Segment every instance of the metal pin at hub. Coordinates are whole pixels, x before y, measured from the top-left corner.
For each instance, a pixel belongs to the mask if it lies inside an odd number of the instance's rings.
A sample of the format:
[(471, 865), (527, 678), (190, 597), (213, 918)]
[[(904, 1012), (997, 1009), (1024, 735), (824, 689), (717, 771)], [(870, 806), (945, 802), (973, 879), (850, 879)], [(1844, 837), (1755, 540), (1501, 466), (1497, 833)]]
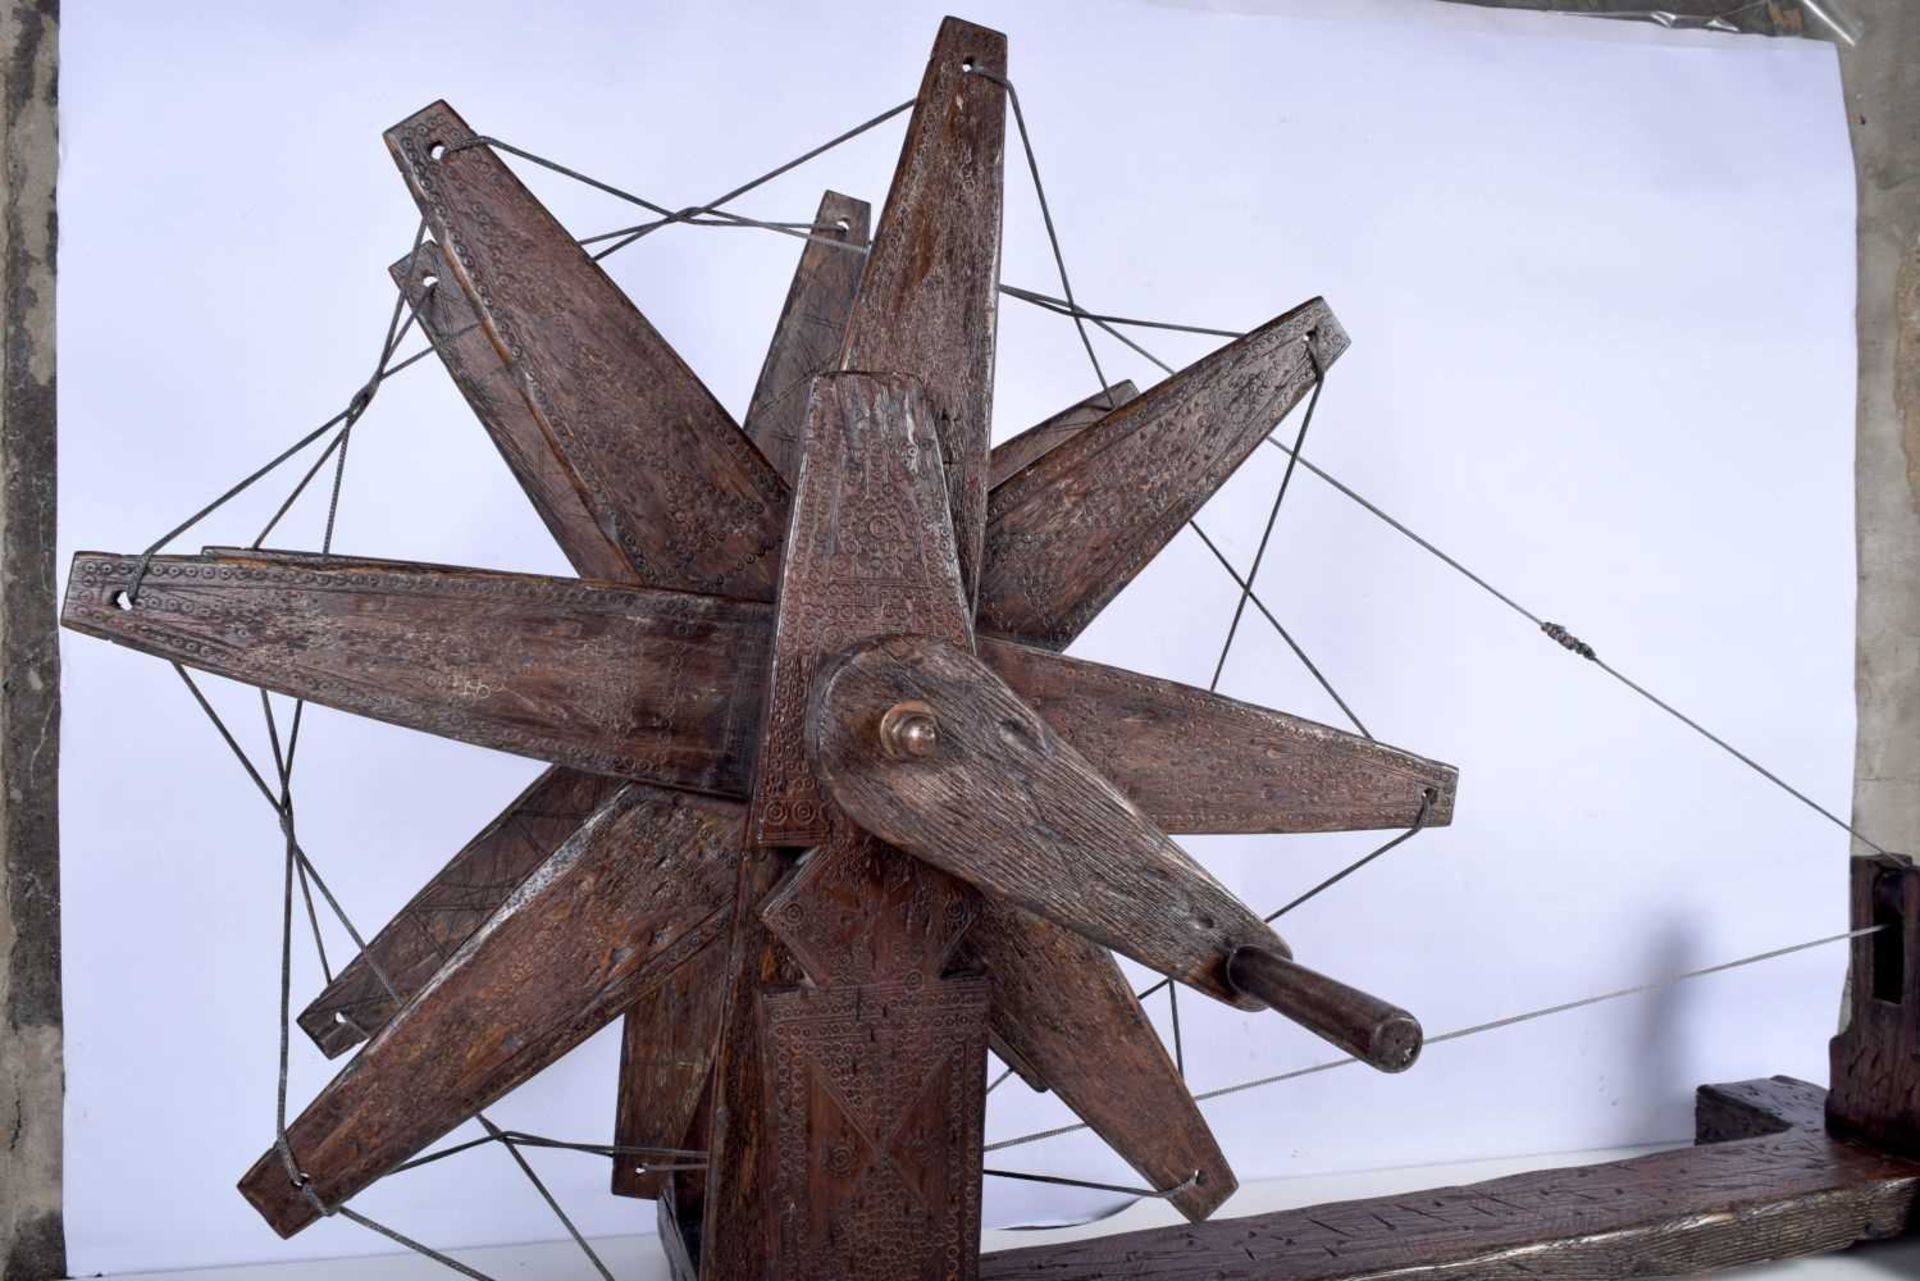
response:
[(932, 708), (920, 700), (906, 700), (892, 706), (881, 717), (879, 732), (883, 745), (891, 756), (901, 759), (921, 759), (932, 754), (939, 742), (938, 721)]

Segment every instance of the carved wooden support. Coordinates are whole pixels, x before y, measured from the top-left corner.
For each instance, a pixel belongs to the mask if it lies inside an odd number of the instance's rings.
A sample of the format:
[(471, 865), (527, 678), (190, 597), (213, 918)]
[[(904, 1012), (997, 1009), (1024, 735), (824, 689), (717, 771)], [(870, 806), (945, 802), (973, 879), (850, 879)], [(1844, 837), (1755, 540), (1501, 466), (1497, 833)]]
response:
[(1831, 1085), (1826, 1118), (1832, 1131), (1891, 1152), (1920, 1157), (1920, 870), (1903, 854), (1852, 859), (1851, 886), (1852, 929), (1877, 931), (1852, 940), (1848, 1018), (1844, 1029), (1830, 1043)]

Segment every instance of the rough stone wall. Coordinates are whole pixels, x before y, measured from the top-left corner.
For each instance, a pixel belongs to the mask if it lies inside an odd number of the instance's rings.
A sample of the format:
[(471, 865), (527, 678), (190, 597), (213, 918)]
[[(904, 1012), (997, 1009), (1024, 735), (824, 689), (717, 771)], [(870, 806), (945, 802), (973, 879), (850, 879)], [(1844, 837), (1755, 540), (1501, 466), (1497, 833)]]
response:
[(1857, 608), (1857, 739), (1854, 816), (1857, 828), (1891, 849), (1920, 854), (1920, 7), (1909, 0), (1856, 0), (1855, 10), (1863, 35), (1856, 49), (1842, 52), (1860, 199), (1858, 324), (1860, 356), (1856, 472), (1859, 584)]
[[(1663, 20), (1677, 26), (1699, 26), (1709, 23), (1745, 32), (1772, 35), (1798, 35), (1806, 32), (1810, 23), (1799, 0), (1458, 0), (1486, 6), (1579, 13), (1610, 17), (1639, 16), (1658, 13)], [(1844, 5), (1851, 0), (1837, 0)]]
[(63, 1075), (60, 983), (57, 794), (59, 686), (54, 587), (55, 420), (54, 310), (58, 0), (0, 0), (0, 231), (0, 1281), (42, 1281), (67, 1275), (61, 1213)]

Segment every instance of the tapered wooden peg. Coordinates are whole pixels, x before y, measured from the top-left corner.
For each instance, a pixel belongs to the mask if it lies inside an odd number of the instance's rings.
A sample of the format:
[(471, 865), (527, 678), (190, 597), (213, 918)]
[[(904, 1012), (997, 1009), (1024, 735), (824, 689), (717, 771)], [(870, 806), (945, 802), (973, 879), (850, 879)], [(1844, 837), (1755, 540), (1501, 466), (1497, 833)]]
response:
[(1394, 1074), (1410, 1068), (1418, 1058), (1425, 1038), (1420, 1024), (1410, 1013), (1379, 998), (1322, 975), (1272, 950), (1242, 945), (1229, 956), (1226, 967), (1227, 980), (1236, 991), (1256, 999), (1374, 1068)]

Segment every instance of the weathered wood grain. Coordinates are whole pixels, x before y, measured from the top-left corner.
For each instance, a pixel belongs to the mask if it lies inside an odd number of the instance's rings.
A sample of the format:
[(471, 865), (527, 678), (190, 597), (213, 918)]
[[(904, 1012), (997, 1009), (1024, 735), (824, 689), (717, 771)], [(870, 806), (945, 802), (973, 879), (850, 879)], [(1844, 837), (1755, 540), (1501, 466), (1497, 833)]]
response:
[[(393, 265), (391, 274), (452, 377), (580, 577), (640, 584), (637, 569), (603, 532), (577, 487), (575, 475), (539, 422), (514, 375), (433, 241)], [(614, 1142), (626, 1146), (675, 1146), (681, 1142), (704, 1084), (724, 988), (720, 976), (706, 973), (710, 960), (689, 965), (648, 997), (626, 1019)], [(557, 769), (511, 807), (425, 887), (396, 926), (423, 910), (433, 913), (433, 939), (442, 958), (484, 920), (490, 910), (566, 838), (572, 827), (548, 821), (556, 810), (548, 793), (570, 791), (605, 799), (618, 785), (607, 779)], [(394, 1008), (362, 957), (356, 959), (303, 1015), (303, 1025), (336, 1054), (378, 1027)], [(621, 1195), (654, 1196), (663, 1176), (639, 1172), (634, 1161), (613, 1157), (613, 1192)], [(470, 856), (476, 845), (485, 849), (485, 893), (475, 894)], [(424, 968), (398, 985), (407, 994), (432, 974)], [(633, 419), (643, 422), (655, 407), (641, 400), (630, 407)], [(699, 581), (655, 580), (648, 586), (693, 589)], [(599, 802), (576, 807), (576, 823)], [(750, 592), (756, 584), (750, 576), (736, 584)], [(817, 362), (823, 369), (838, 352), (829, 352)], [(323, 1018), (331, 1006), (345, 1018)], [(724, 959), (724, 946), (708, 950)], [(655, 572), (671, 568), (655, 561)]]
[(938, 415), (964, 594), (972, 601), (979, 576), (985, 521), (1000, 253), (1006, 102), (1004, 88), (974, 71), (1007, 76), (1007, 43), (1003, 34), (949, 16), (941, 25), (922, 82), (847, 334), (842, 369), (917, 376)]
[[(287, 1142), (315, 1194), (328, 1204), (340, 1203), (561, 1056), (726, 932), (731, 916), (740, 812), (735, 804), (630, 785), (609, 802), (488, 921), (289, 1126)], [(318, 1215), (271, 1148), (241, 1180), (241, 1190), (277, 1232), (291, 1236)]]
[(982, 640), (979, 655), (1057, 732), (1163, 830), (1172, 833), (1325, 832), (1411, 826), (1430, 790), (1426, 826), (1450, 823), (1459, 773), (1454, 767), (1288, 714), (1229, 699), (1202, 689), (1004, 641)]
[(1830, 1129), (1884, 1150), (1920, 1158), (1920, 960), (1920, 870), (1904, 854), (1851, 859), (1851, 929), (1879, 931), (1852, 940), (1847, 1024), (1830, 1043), (1831, 1085), (1826, 1115)]
[(384, 974), (405, 1001), (427, 985), (435, 973), (513, 892), (625, 784), (616, 778), (554, 768), (543, 773), (498, 817), (464, 847), (337, 976), (298, 1016), (299, 1024), (329, 1058), (348, 1051), (381, 1028), (398, 1008), (375, 969)]
[(762, 723), (751, 816), (755, 838), (762, 844), (808, 846), (826, 838), (830, 818), (806, 757), (805, 724), (814, 669), (822, 658), (858, 640), (890, 632), (915, 632), (970, 644), (970, 614), (954, 573), (955, 550), (933, 413), (914, 379), (841, 373), (815, 380), (807, 414), (806, 451), (795, 496)]
[(866, 246), (870, 229), (870, 207), (866, 202), (828, 190), (817, 209), (811, 240), (805, 244), (747, 412), (744, 427), (769, 462), (790, 485), (797, 478), (803, 425), (811, 379), (838, 368), (850, 315), (866, 262), (866, 254), (824, 242), (833, 241), (852, 246)]
[[(634, 567), (616, 544), (603, 532), (581, 494), (575, 478), (535, 416), (513, 372), (487, 332), (464, 289), (450, 273), (438, 243), (428, 240), (389, 269), (418, 323), (460, 391), (558, 543), (582, 578), (635, 581)], [(634, 406), (634, 417), (647, 413), (647, 405)], [(670, 582), (653, 582), (653, 586), (677, 586)]]
[(695, 375), (615, 284), (452, 109), (441, 101), (386, 132), (388, 146), (442, 250), (443, 262), (468, 298), (603, 533), (649, 583), (669, 583), (764, 599), (773, 593), (786, 517), (786, 485)]
[(1064, 648), (1188, 521), (1314, 384), (1309, 344), (1324, 370), (1349, 346), (1347, 336), (1323, 301), (1315, 298), (1159, 383), (1015, 475), (991, 494), (977, 622), (981, 629), (1058, 649)]
[(1268, 1281), (1401, 1281), (1410, 1276), (1443, 1281), (1527, 1278), (1531, 1281), (1606, 1281), (1686, 1275), (1817, 1253), (1907, 1232), (1920, 1208), (1920, 1165), (1834, 1140), (1820, 1127), (1821, 1091), (1804, 1083), (1779, 1079), (1703, 1089), (1703, 1109), (1729, 1110), (1705, 1096), (1725, 1091), (1744, 1096), (1738, 1107), (1770, 1112), (1780, 1125), (1771, 1133), (1601, 1165), (1525, 1173), (1472, 1186), (1447, 1188), (1010, 1251), (983, 1257), (984, 1281)]
[(989, 490), (997, 488), (1034, 461), (1071, 439), (1113, 410), (1138, 397), (1138, 389), (1131, 380), (1123, 380), (1095, 393), (992, 448), (989, 463)]
[(1105, 949), (1068, 930), (988, 898), (965, 942), (965, 951), (986, 973), (992, 985), (991, 1024), (996, 1035), (1152, 1186), (1164, 1190), (1191, 1184), (1169, 1201), (1191, 1220), (1202, 1220), (1231, 1196), (1238, 1183), (1206, 1122), (1117, 964)]
[[(638, 1000), (625, 1014), (613, 1143), (621, 1147), (683, 1148), (710, 1078), (713, 1053), (719, 1033), (728, 974), (729, 947), (727, 937), (718, 937)], [(611, 1191), (616, 1195), (643, 1198), (657, 1197), (667, 1174), (630, 1155), (612, 1157)]]
[[(753, 602), (404, 563), (232, 551), (155, 559), (136, 607), (119, 610), (112, 601), (130, 580), (136, 558), (80, 553), (70, 576), (66, 620), (74, 628), (211, 671), (440, 734), (601, 772), (744, 797), (750, 734), (762, 716), (764, 691), (755, 670), (767, 651), (772, 611)], [(1449, 822), (1456, 778), (1453, 768), (1309, 722), (1184, 686), (989, 638), (980, 641), (980, 658), (1163, 830), (1179, 832), (1320, 831), (1408, 825), (1418, 812), (1424, 787), (1436, 789), (1429, 825)], [(850, 563), (846, 591), (884, 630), (907, 609)], [(473, 878), (457, 877), (451, 893), (481, 910)]]
[(759, 910), (766, 897), (791, 873), (791, 858), (783, 851), (749, 846), (739, 861), (734, 920), (729, 946), (730, 977), (713, 1068), (714, 1090), (709, 1122), (708, 1165), (702, 1187), (699, 1273), (704, 1281), (758, 1281), (775, 1276), (777, 1209), (772, 1192), (773, 1122), (767, 1101), (773, 1086), (765, 1065), (759, 1018), (760, 992), (789, 988), (801, 981), (800, 967), (764, 926)]
[(82, 553), (74, 559), (64, 617), (69, 627), (191, 666), (372, 718), (579, 769), (701, 791), (743, 795), (769, 619), (766, 605), (681, 593), (473, 570), (284, 554), (155, 558), (134, 608), (119, 608), (137, 560)]
[(683, 1212), (677, 1202), (675, 1182), (669, 1179), (657, 1201), (656, 1228), (672, 1281), (700, 1281), (699, 1265), (701, 1226), (698, 1214)]
[[(1258, 945), (1286, 955), (1284, 942), (1105, 780), (985, 665), (959, 649), (931, 638), (896, 636), (855, 650), (818, 679), (807, 734), (814, 764), (834, 803), (874, 835), (996, 895), (1231, 1004), (1260, 1008), (1226, 982), (1224, 961), (1237, 945)], [(886, 712), (903, 704), (925, 706), (938, 729), (928, 751), (917, 755), (889, 751), (881, 727)]]

